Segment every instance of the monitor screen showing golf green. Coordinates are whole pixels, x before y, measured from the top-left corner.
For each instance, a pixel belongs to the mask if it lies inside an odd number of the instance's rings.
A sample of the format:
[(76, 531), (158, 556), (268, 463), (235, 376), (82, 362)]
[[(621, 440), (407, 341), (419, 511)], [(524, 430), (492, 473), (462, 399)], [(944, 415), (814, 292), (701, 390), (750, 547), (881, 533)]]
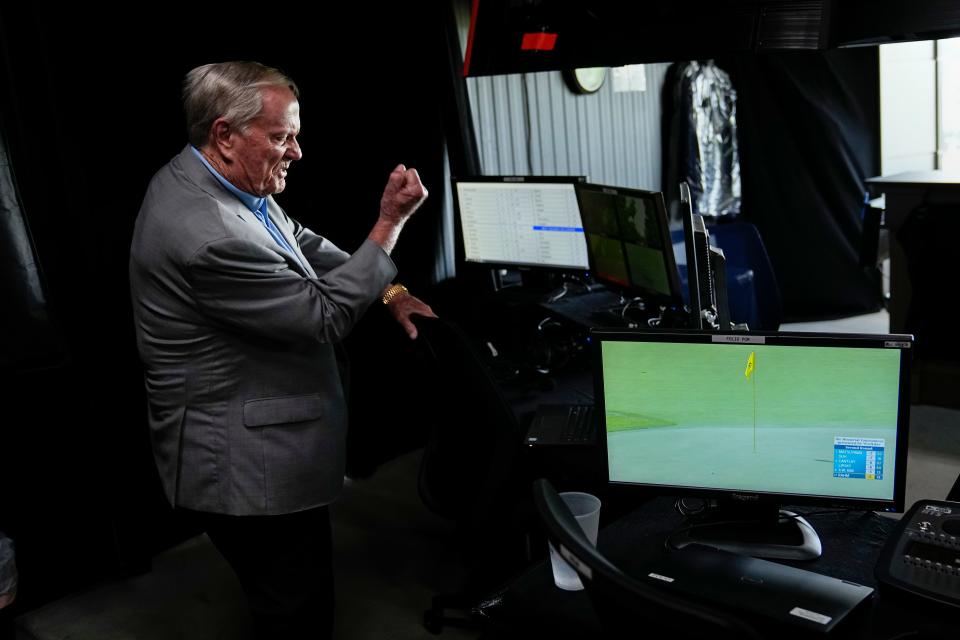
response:
[(781, 504), (828, 503), (897, 511), (903, 508), (907, 428), (910, 337), (801, 334), (629, 333), (599, 332), (594, 335), (599, 372), (597, 400), (603, 422), (610, 483), (666, 488), (668, 493), (701, 493), (775, 500)]

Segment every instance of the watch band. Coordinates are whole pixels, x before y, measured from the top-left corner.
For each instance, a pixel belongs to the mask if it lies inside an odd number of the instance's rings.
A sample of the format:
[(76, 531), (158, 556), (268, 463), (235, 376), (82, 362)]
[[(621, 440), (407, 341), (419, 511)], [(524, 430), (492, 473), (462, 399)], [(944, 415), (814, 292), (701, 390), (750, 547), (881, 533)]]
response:
[(389, 286), (384, 292), (381, 298), (383, 304), (387, 305), (395, 298), (403, 294), (408, 293), (408, 290), (403, 284), (396, 283)]

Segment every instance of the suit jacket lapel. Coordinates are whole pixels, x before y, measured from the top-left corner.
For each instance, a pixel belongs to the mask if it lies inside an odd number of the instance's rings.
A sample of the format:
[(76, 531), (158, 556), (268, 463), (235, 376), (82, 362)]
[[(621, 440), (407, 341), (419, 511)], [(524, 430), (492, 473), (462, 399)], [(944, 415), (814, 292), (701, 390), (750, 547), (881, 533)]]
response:
[[(268, 206), (268, 210), (271, 220), (293, 250), (294, 254), (294, 261), (301, 272), (305, 272), (306, 277), (316, 278), (317, 276), (312, 267), (303, 254), (296, 239), (290, 232), (290, 230), (285, 222), (285, 217), (282, 211), (271, 196), (267, 198)], [(277, 245), (285, 255), (291, 255), (284, 249)]]
[(179, 155), (179, 163), (187, 178), (246, 223), (255, 226), (258, 237), (262, 239), (263, 243), (283, 255), (291, 268), (307, 277), (317, 278), (309, 263), (302, 254), (296, 241), (280, 221), (283, 217), (278, 206), (270, 196), (268, 200), (268, 209), (271, 219), (295, 252), (291, 253), (277, 243), (264, 226), (238, 198), (224, 188), (196, 156), (188, 144)]

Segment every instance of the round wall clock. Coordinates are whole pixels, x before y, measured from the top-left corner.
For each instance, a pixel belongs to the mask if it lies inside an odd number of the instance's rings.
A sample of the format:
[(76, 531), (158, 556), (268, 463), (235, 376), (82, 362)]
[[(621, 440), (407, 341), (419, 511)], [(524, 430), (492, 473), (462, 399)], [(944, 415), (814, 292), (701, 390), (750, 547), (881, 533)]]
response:
[(595, 92), (600, 89), (605, 79), (607, 71), (607, 67), (593, 67), (589, 68), (580, 68), (564, 71), (564, 77), (571, 89), (576, 93), (586, 94)]

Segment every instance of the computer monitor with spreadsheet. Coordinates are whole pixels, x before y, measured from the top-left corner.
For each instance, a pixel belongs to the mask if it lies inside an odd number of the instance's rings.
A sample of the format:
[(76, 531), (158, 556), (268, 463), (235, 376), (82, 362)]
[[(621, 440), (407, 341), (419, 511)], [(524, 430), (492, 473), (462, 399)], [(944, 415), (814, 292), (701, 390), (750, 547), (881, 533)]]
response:
[[(910, 398), (909, 391), (912, 336), (780, 333), (731, 334), (701, 331), (593, 332), (597, 409), (610, 486), (677, 496), (699, 496), (730, 505), (776, 508), (785, 505), (822, 505), (892, 511), (903, 511)], [(737, 551), (751, 548), (751, 538), (765, 531), (752, 523), (739, 530), (725, 530), (722, 536)], [(759, 540), (752, 548), (765, 547), (770, 557), (795, 557), (797, 543)]]
[(628, 188), (583, 183), (575, 185), (594, 277), (621, 289), (626, 293), (655, 302), (678, 305), (681, 300), (679, 273), (675, 262), (662, 193)]
[(583, 177), (507, 176), (483, 176), (453, 179), (454, 195), (466, 262), (497, 266), (525, 268), (529, 267), (573, 271), (587, 271), (589, 266), (581, 219), (574, 187)]

